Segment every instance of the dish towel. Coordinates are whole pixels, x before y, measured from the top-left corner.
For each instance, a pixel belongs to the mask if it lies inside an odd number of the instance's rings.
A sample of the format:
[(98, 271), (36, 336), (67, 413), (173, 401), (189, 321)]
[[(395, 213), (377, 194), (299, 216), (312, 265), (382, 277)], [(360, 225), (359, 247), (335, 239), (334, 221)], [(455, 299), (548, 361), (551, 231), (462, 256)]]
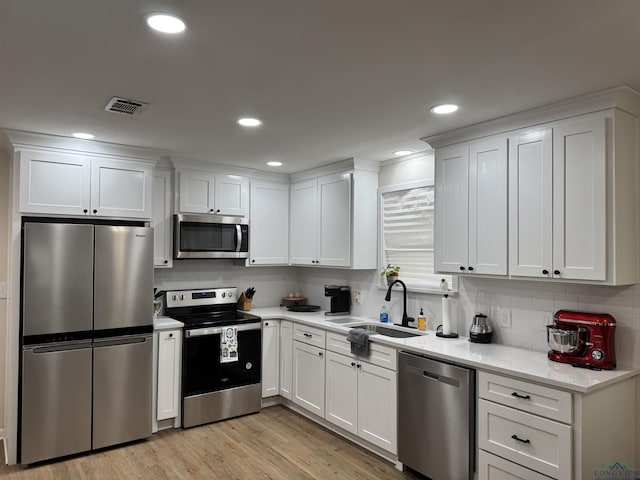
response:
[(351, 344), (351, 352), (352, 354), (368, 356), (369, 352), (369, 337), (373, 332), (364, 329), (360, 329), (354, 328), (355, 329), (350, 329), (348, 334), (347, 339)]

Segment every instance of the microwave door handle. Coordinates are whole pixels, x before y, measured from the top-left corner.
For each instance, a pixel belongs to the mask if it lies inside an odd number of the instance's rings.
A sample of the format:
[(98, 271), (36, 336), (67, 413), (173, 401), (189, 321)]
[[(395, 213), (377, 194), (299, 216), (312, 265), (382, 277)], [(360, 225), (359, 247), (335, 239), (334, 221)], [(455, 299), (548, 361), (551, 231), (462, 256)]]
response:
[(236, 224), (236, 252), (240, 252), (242, 244), (243, 236), (241, 226), (242, 225)]

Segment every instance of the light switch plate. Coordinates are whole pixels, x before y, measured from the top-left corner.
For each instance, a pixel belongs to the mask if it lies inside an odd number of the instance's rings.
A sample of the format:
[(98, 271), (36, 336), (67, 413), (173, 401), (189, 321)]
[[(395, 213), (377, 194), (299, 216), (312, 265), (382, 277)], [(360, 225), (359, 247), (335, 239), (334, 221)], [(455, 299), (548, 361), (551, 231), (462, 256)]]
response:
[(0, 299), (6, 299), (7, 297), (7, 283), (5, 282), (0, 282)]

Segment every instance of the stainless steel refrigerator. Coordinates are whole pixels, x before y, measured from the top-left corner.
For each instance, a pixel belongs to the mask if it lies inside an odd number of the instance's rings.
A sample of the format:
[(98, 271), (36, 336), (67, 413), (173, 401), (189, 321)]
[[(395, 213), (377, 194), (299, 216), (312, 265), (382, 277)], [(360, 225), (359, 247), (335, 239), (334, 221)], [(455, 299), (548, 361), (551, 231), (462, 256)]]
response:
[(151, 228), (140, 226), (97, 225), (82, 223), (52, 223), (30, 219), (23, 224), (22, 320), (22, 348), (20, 406), (20, 463), (27, 464), (143, 438), (151, 436), (152, 369), (153, 233)]

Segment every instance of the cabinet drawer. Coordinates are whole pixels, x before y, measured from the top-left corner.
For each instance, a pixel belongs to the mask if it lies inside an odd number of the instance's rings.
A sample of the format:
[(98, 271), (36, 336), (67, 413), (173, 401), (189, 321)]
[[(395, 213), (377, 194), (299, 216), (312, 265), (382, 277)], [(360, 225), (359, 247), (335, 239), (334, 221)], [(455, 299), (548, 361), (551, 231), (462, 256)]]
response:
[(557, 390), (552, 388), (521, 381), (484, 372), (479, 372), (478, 379), (478, 396), (485, 399), (531, 413), (566, 423), (572, 423), (572, 401), (570, 393)]
[(295, 324), (294, 327), (293, 339), (301, 342), (317, 346), (321, 348), (325, 348), (325, 331), (321, 329), (316, 328), (300, 324)]
[(478, 455), (478, 480), (550, 480), (548, 477), (496, 456), (481, 450)]
[(555, 478), (566, 479), (571, 478), (571, 427), (563, 424), (480, 399), (478, 403), (478, 446), (482, 449), (544, 474)]
[[(369, 356), (358, 356), (358, 358), (369, 363), (395, 371), (397, 371), (397, 351), (395, 348), (382, 345), (371, 342), (369, 344)], [(351, 352), (351, 345), (347, 338), (346, 334), (327, 332), (326, 348), (331, 351), (349, 356), (354, 356)]]

